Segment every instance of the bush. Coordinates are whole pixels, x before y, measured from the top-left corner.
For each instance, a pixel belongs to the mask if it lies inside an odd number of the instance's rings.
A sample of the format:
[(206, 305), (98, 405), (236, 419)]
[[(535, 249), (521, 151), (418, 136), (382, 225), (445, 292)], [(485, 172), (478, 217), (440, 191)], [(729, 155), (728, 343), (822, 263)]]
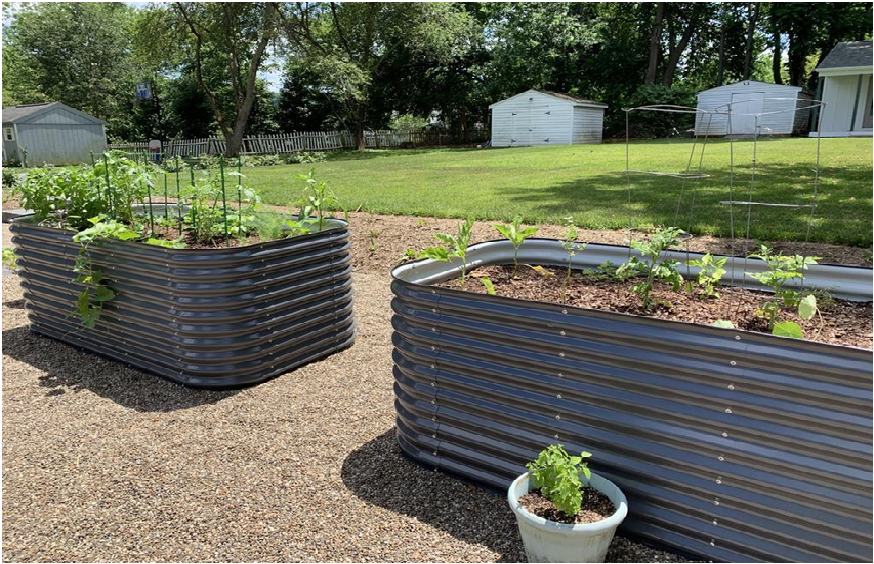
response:
[(295, 153), (284, 155), (284, 162), (287, 164), (296, 164), (317, 163), (325, 161), (327, 157), (324, 152), (305, 152)]
[(14, 189), (17, 179), (16, 172), (7, 168), (3, 168), (2, 173), (2, 187), (5, 189), (10, 190)]

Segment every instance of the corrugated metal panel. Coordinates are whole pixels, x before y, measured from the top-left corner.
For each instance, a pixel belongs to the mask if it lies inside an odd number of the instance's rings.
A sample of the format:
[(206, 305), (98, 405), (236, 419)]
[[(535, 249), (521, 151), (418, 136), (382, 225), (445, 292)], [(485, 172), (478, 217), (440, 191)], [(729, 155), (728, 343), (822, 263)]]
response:
[(106, 306), (95, 330), (82, 327), (73, 311), (81, 285), (72, 282), (72, 268), (80, 246), (72, 241), (72, 233), (29, 223), (21, 219), (10, 225), (32, 330), (130, 364), (184, 384), (203, 387), (221, 387), (257, 383), (350, 345), (355, 337), (352, 303), (351, 272), (347, 224), (333, 219), (330, 228), (318, 233), (235, 248), (173, 250), (139, 243), (112, 241), (91, 244), (90, 253), (94, 265), (102, 270), (118, 296)]
[[(421, 282), (451, 276), (455, 265), (424, 262), (397, 268), (393, 273), (394, 372), (399, 443), (410, 457), (468, 479), (502, 488), (525, 470), (523, 464), (549, 443), (562, 442), (570, 449), (594, 452), (594, 469), (620, 485), (630, 500), (624, 531), (710, 559), (729, 561), (872, 561), (872, 494), (872, 352), (760, 334), (430, 287)], [(505, 244), (502, 252), (492, 249), (487, 261), (473, 253), (477, 263), (512, 261), (512, 250)]]

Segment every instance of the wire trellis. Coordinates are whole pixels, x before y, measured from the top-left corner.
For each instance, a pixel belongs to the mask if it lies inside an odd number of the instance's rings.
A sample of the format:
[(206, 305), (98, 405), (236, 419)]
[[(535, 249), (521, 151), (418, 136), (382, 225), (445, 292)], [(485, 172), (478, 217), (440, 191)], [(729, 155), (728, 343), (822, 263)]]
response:
[[(697, 194), (701, 180), (713, 176), (704, 172), (704, 155), (715, 116), (725, 116), (729, 146), (729, 198), (718, 203), (729, 207), (730, 251), (732, 257), (737, 257), (737, 229), (735, 217), (735, 207), (746, 207), (746, 218), (744, 236), (747, 243), (751, 240), (752, 207), (794, 209), (809, 208), (806, 225), (804, 230), (803, 259), (810, 257), (810, 238), (819, 193), (820, 173), (821, 135), (817, 134), (813, 187), (809, 204), (755, 201), (757, 175), (760, 169), (758, 143), (762, 132), (761, 117), (819, 109), (817, 131), (821, 131), (822, 113), (826, 103), (821, 101), (810, 102), (802, 107), (764, 112), (746, 113), (733, 111), (733, 106), (749, 102), (745, 100), (724, 104), (712, 109), (706, 109), (672, 105), (651, 105), (626, 108), (625, 169), (628, 210), (631, 214), (632, 194), (631, 175), (648, 175), (679, 179), (680, 183), (672, 227), (680, 227), (679, 220), (688, 181), (691, 194), (687, 220), (687, 233), (691, 234), (694, 218)], [(630, 117), (633, 112), (654, 112), (695, 115), (696, 119), (690, 154), (683, 172), (674, 173), (631, 169), (630, 152)], [(737, 177), (735, 157), (735, 136), (732, 130), (733, 117), (751, 117), (753, 121), (752, 142), (752, 158), (750, 162), (747, 199), (739, 201), (735, 199), (735, 185)], [(743, 269), (747, 272), (750, 250), (745, 247)], [(687, 276), (690, 272), (688, 264), (689, 247), (687, 238), (683, 243), (687, 256)], [(761, 100), (765, 102), (797, 100), (788, 98), (769, 98)], [(735, 281), (735, 261), (731, 260), (731, 278)], [(745, 275), (742, 279), (741, 288), (747, 287)], [(699, 152), (697, 166), (693, 169), (697, 150)], [(629, 228), (629, 246), (634, 228)], [(702, 124), (706, 120), (706, 127), (699, 127), (699, 119)]]

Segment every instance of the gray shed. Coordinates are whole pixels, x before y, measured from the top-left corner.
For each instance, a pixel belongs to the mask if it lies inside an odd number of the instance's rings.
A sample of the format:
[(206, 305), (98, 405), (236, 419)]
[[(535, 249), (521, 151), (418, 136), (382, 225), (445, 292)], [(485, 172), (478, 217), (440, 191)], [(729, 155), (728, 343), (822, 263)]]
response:
[(38, 166), (47, 163), (58, 165), (76, 164), (89, 162), (91, 150), (97, 155), (107, 149), (105, 122), (82, 112), (57, 102), (23, 105), (2, 109), (3, 147), (3, 165), (13, 161), (23, 163), (26, 150), (26, 158), (28, 166)]

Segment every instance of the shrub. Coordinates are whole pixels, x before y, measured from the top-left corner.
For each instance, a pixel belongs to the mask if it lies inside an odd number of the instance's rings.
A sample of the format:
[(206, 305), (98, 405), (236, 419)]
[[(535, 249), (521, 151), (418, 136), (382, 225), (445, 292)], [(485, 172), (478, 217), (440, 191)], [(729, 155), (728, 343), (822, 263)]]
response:
[(558, 510), (569, 516), (574, 516), (580, 511), (585, 485), (580, 478), (580, 474), (584, 474), (587, 480), (591, 478), (591, 473), (584, 459), (592, 456), (587, 452), (581, 452), (580, 456), (570, 456), (565, 450), (562, 444), (549, 446), (541, 452), (536, 460), (526, 465), (530, 473), (533, 487), (539, 488), (542, 495), (553, 503)]

